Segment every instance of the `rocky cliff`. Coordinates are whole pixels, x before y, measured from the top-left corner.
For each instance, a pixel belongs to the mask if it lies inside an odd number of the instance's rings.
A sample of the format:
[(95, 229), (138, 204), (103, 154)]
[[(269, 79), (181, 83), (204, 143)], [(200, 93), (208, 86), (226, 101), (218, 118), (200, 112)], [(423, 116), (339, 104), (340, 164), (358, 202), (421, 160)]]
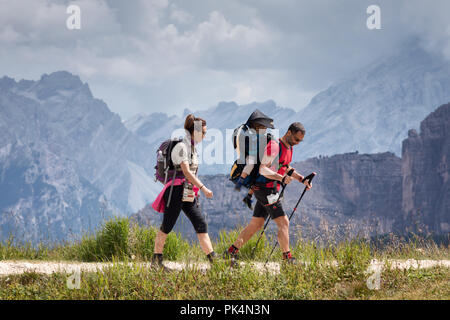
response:
[(402, 157), (403, 191), (402, 207), (403, 211), (403, 223), (411, 230), (417, 232), (433, 231), (437, 233), (443, 233), (450, 232), (450, 104), (445, 104), (434, 111), (421, 122), (419, 135), (416, 130), (410, 130), (407, 139), (403, 141)]
[(0, 216), (0, 239), (4, 240), (10, 236), (14, 236), (15, 241), (47, 242), (51, 244), (55, 241), (77, 239), (84, 233), (91, 232), (106, 218), (112, 217), (114, 210), (100, 191), (77, 173), (74, 162), (58, 156), (52, 152), (44, 145), (26, 145), (20, 142), (15, 142), (0, 149), (0, 206), (2, 210)]

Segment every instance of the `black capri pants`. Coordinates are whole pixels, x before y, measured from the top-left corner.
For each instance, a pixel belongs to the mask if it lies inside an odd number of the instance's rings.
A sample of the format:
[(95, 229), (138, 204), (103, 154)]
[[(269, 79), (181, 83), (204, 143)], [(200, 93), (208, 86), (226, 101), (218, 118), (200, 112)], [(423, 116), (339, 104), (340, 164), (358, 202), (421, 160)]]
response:
[(182, 202), (183, 190), (183, 185), (178, 186), (173, 186), (172, 196), (168, 207), (167, 204), (171, 186), (167, 188), (164, 194), (164, 199), (166, 204), (162, 224), (160, 229), (163, 233), (167, 234), (171, 232), (179, 216), (181, 209), (184, 212), (191, 222), (197, 234), (198, 233), (207, 233), (207, 224), (204, 217), (201, 213), (200, 209), (197, 205), (197, 198), (192, 202)]

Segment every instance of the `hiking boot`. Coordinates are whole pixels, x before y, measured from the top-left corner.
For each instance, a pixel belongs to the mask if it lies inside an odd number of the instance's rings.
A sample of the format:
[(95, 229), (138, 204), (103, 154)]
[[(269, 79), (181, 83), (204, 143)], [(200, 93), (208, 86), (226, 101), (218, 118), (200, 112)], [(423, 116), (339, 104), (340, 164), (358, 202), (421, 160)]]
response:
[(235, 260), (239, 259), (237, 253), (235, 254), (231, 253), (227, 250), (225, 250), (223, 254), (223, 259), (227, 260), (232, 259), (237, 259)]
[(217, 253), (213, 251), (211, 253), (207, 255), (207, 257), (210, 263), (212, 264), (217, 261), (218, 257)]
[(235, 260), (237, 260), (236, 258), (238, 257), (231, 257), (230, 262), (230, 267), (233, 268), (239, 268), (239, 262)]
[(243, 198), (243, 201), (247, 206), (250, 210), (253, 210), (251, 195), (247, 194), (247, 196)]
[(163, 261), (163, 257), (162, 254), (154, 254), (151, 260), (151, 269), (156, 270), (161, 270), (166, 272), (170, 272), (173, 270), (171, 270), (165, 266), (164, 265), (162, 262)]
[(233, 245), (231, 245), (228, 249), (227, 248), (223, 254), (223, 259), (232, 259), (230, 258), (238, 259), (238, 253), (239, 249)]
[(233, 268), (238, 268), (239, 266), (239, 264), (237, 260), (239, 259), (239, 257), (236, 249), (235, 253), (230, 252), (230, 249), (229, 249), (225, 251), (223, 255), (223, 259), (230, 260), (230, 267)]
[(294, 257), (289, 257), (291, 258), (283, 259), (283, 262), (289, 265), (297, 265), (298, 263), (296, 258)]
[(297, 265), (297, 261), (295, 257), (292, 256), (292, 255), (289, 250), (288, 252), (283, 253), (283, 262), (290, 265)]

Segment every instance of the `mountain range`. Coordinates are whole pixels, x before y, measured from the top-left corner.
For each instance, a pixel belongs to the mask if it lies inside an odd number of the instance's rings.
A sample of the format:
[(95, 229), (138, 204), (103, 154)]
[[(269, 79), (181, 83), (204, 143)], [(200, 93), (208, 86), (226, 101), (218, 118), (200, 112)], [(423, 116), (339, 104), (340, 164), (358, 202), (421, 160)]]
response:
[[(417, 45), (411, 44), (391, 56), (371, 64), (348, 77), (340, 80), (315, 96), (306, 107), (297, 112), (291, 109), (278, 106), (271, 100), (261, 103), (238, 105), (233, 102), (222, 102), (210, 109), (195, 112), (196, 116), (204, 118), (207, 122), (209, 130), (218, 129), (226, 138), (226, 129), (233, 129), (245, 122), (251, 113), (257, 108), (274, 119), (275, 126), (279, 131), (280, 136), (284, 134), (291, 122), (299, 121), (306, 127), (306, 136), (302, 143), (302, 151), (294, 155), (294, 161), (301, 161), (320, 155), (331, 155), (357, 151), (361, 153), (391, 152), (400, 157), (402, 141), (407, 135), (409, 129), (419, 129), (419, 123), (438, 106), (450, 101), (450, 62), (442, 57), (426, 52)], [(126, 127), (149, 143), (156, 150), (158, 143), (183, 125), (185, 116), (191, 110), (185, 110), (183, 115), (170, 117), (163, 113), (139, 114), (125, 121)], [(232, 164), (212, 164), (205, 162), (200, 170), (204, 174), (227, 173)], [(227, 151), (224, 144), (221, 152), (225, 155)]]
[[(153, 179), (156, 151), (160, 143), (182, 128), (185, 116), (192, 111), (186, 110), (180, 116), (169, 116), (163, 113), (141, 114), (124, 121), (101, 100), (94, 97), (87, 83), (83, 83), (79, 77), (64, 70), (42, 75), (39, 80), (15, 80), (6, 76), (0, 79), (0, 239), (5, 239), (11, 234), (22, 240), (66, 239), (94, 229), (107, 217), (118, 215), (129, 215), (147, 207), (154, 199), (161, 188)], [(395, 55), (374, 63), (350, 77), (339, 81), (314, 97), (308, 105), (299, 111), (281, 107), (271, 100), (264, 102), (239, 105), (234, 102), (220, 102), (217, 106), (193, 113), (208, 121), (208, 139), (201, 144), (205, 153), (211, 151), (208, 147), (219, 136), (224, 139), (222, 160), (233, 159), (233, 150), (224, 148), (229, 141), (225, 129), (232, 129), (245, 122), (252, 111), (257, 108), (272, 117), (281, 136), (292, 121), (300, 121), (306, 126), (307, 134), (298, 152), (294, 152), (294, 161), (308, 163), (310, 157), (339, 154), (358, 151), (364, 153), (390, 152), (383, 161), (395, 167), (396, 177), (401, 180), (400, 167), (402, 140), (408, 137), (408, 129), (419, 129), (419, 122), (438, 106), (450, 100), (450, 69), (449, 62), (413, 46)], [(224, 186), (218, 192), (228, 189), (226, 176), (231, 164), (203, 162), (200, 167), (200, 175), (207, 175), (219, 186)], [(349, 203), (336, 205), (336, 210), (344, 216), (360, 210)], [(238, 203), (217, 203), (208, 210), (240, 206), (241, 202), (230, 195), (227, 199)], [(388, 230), (393, 221), (388, 217), (382, 230)], [(327, 206), (332, 207), (334, 203), (331, 198)]]
[(37, 81), (23, 80), (16, 82), (13, 78), (4, 77), (0, 79), (0, 190), (4, 191), (1, 196), (1, 235), (3, 239), (10, 234), (25, 234), (19, 238), (36, 239), (50, 237), (48, 232), (42, 232), (42, 226), (46, 226), (57, 239), (65, 238), (69, 229), (75, 234), (96, 227), (102, 220), (100, 208), (104, 208), (102, 215), (128, 214), (140, 209), (150, 201), (156, 192), (152, 176), (153, 166), (151, 147), (127, 129), (118, 115), (111, 112), (104, 102), (93, 97), (87, 84), (81, 82), (79, 77), (60, 70), (49, 75), (45, 74)]
[[(294, 181), (286, 187), (282, 204), (287, 214), (292, 215), (291, 231), (294, 236), (317, 241), (336, 241), (360, 236), (369, 238), (389, 234), (404, 235), (410, 233), (425, 235), (444, 235), (450, 233), (450, 103), (441, 106), (425, 118), (421, 123), (420, 134), (414, 129), (410, 130), (407, 138), (403, 140), (401, 158), (390, 152), (369, 154), (349, 153), (327, 156), (321, 156), (294, 163), (293, 167), (304, 176), (312, 172), (317, 172), (311, 191), (306, 192), (296, 212), (292, 211), (305, 187)], [(210, 234), (216, 238), (222, 230), (232, 230), (247, 224), (251, 220), (252, 213), (242, 201), (247, 191), (235, 192), (233, 184), (225, 174), (200, 176), (202, 182), (213, 191), (214, 195), (212, 199), (201, 198), (200, 203), (207, 220)], [(161, 225), (162, 214), (154, 212), (149, 204), (132, 217), (142, 225)], [(183, 214), (175, 229), (194, 240), (194, 231), (188, 219)], [(294, 148), (294, 153), (301, 152), (303, 146), (299, 145)], [(269, 230), (276, 229), (273, 222)]]

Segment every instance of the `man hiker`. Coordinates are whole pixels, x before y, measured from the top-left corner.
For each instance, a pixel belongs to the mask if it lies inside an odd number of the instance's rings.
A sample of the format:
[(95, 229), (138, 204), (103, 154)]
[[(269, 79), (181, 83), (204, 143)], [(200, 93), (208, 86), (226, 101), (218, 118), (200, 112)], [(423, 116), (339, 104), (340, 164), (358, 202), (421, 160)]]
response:
[(305, 127), (299, 122), (294, 122), (289, 127), (284, 136), (277, 141), (272, 139), (265, 148), (259, 170), (260, 175), (256, 180), (254, 187), (254, 193), (257, 201), (254, 210), (253, 216), (249, 224), (242, 231), (236, 240), (225, 253), (225, 255), (232, 258), (232, 263), (235, 263), (239, 249), (259, 230), (263, 227), (265, 220), (270, 216), (276, 224), (278, 228), (278, 241), (283, 254), (283, 260), (289, 263), (295, 263), (295, 259), (292, 255), (289, 248), (289, 220), (282, 207), (279, 197), (280, 184), (289, 184), (292, 180), (296, 180), (301, 183), (305, 184), (308, 190), (312, 187), (308, 179), (303, 182), (304, 176), (295, 171), (290, 176), (286, 174), (291, 170), (290, 163), (292, 160), (293, 147), (302, 141), (305, 135)]

